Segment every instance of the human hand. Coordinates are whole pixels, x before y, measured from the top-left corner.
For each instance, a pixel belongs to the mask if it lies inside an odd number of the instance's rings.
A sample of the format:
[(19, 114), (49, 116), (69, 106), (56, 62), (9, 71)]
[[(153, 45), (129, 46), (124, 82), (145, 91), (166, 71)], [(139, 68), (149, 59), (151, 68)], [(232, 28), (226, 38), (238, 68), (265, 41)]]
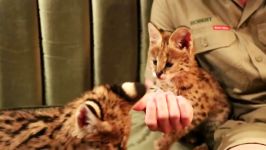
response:
[(192, 106), (188, 100), (187, 100), (182, 96), (177, 96), (171, 92), (164, 92), (160, 90), (155, 91), (157, 92), (152, 92), (148, 93), (145, 95), (133, 106), (133, 110), (140, 111), (145, 111), (145, 122), (149, 129), (153, 131), (160, 131), (165, 133), (169, 133), (171, 131), (177, 131), (181, 130), (192, 122), (193, 114), (193, 110)]

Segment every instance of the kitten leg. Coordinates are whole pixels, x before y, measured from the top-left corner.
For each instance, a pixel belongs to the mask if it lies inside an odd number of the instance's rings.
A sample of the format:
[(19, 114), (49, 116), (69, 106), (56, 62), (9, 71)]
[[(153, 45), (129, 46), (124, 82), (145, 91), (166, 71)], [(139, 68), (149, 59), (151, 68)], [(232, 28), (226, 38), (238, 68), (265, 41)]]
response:
[(128, 136), (124, 136), (121, 144), (119, 149), (122, 150), (126, 150), (127, 148), (127, 146)]
[(208, 119), (204, 122), (203, 127), (204, 125), (204, 132), (202, 133), (207, 133), (204, 136), (206, 142), (210, 148), (213, 148), (214, 146), (214, 133), (216, 129), (226, 121), (229, 115), (230, 110), (229, 107), (225, 107), (224, 105), (220, 105), (220, 104), (216, 107), (216, 111), (210, 113)]
[(180, 139), (184, 136), (188, 134), (194, 127), (194, 125), (192, 124), (190, 125), (181, 131), (177, 132), (176, 131), (165, 134), (156, 141), (155, 141), (154, 145), (155, 143), (155, 150), (169, 150), (172, 144), (176, 141)]
[(177, 138), (175, 135), (175, 133), (171, 132), (172, 133), (165, 134), (157, 140), (155, 141), (154, 146), (155, 150), (169, 150), (171, 146)]

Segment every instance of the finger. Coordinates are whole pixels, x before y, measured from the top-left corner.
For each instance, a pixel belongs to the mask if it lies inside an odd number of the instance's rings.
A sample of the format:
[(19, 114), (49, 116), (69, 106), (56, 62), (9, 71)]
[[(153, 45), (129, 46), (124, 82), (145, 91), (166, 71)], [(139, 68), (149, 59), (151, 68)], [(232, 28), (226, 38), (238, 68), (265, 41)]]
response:
[(193, 109), (191, 105), (188, 100), (187, 100), (183, 97), (181, 96), (176, 97), (178, 98), (178, 102), (180, 113), (180, 121), (183, 127), (185, 127), (189, 125), (192, 121), (193, 117)]
[(166, 101), (166, 97), (164, 93), (161, 93), (157, 94), (155, 101), (156, 101), (157, 112), (158, 124), (160, 130), (166, 133), (170, 132), (172, 130), (170, 125), (169, 118), (168, 106)]
[(169, 118), (171, 127), (177, 131), (181, 128), (180, 121), (180, 113), (178, 104), (176, 96), (170, 92), (168, 92), (167, 95), (167, 99), (169, 114)]
[(154, 99), (151, 99), (154, 97), (149, 97), (152, 98), (148, 100), (146, 108), (145, 122), (149, 129), (153, 131), (156, 131), (158, 129), (157, 120), (157, 114), (156, 105)]
[(149, 94), (145, 94), (132, 108), (133, 110), (138, 111), (144, 111), (146, 108), (148, 97), (152, 95), (148, 93)]

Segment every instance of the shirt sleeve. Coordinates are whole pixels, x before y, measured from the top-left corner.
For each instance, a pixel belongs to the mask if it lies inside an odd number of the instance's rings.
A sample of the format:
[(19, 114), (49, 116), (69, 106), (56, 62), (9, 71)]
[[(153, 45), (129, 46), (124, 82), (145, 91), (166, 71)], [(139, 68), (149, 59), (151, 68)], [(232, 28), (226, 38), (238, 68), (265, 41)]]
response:
[(151, 22), (157, 27), (164, 30), (170, 31), (174, 29), (173, 21), (172, 21), (171, 17), (171, 13), (169, 7), (168, 1), (166, 0), (154, 0), (152, 5), (151, 14)]
[[(169, 10), (168, 4), (166, 0), (154, 0), (152, 5), (151, 16), (151, 21), (157, 28), (169, 31), (173, 30), (173, 27), (170, 14), (171, 14)], [(147, 63), (146, 61), (145, 78), (145, 80), (149, 80), (154, 81), (154, 78), (152, 74), (152, 71), (149, 64), (151, 58), (150, 57), (148, 53)]]

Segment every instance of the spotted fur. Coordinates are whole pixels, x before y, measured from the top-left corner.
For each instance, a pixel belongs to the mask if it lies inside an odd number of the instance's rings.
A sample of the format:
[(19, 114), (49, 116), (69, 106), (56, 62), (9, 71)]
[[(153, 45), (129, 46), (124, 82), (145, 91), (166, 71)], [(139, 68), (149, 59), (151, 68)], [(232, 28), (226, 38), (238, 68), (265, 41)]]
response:
[[(126, 149), (126, 143), (128, 138), (130, 122), (129, 111), (135, 102), (137, 100), (144, 94), (145, 90), (144, 86), (140, 84), (124, 83), (123, 86), (113, 85), (103, 85), (95, 87), (93, 90), (85, 92), (82, 96), (61, 107), (30, 108), (1, 110), (0, 113), (0, 149), (12, 150), (15, 149), (25, 149), (29, 150), (34, 149), (46, 149), (83, 150), (87, 149), (94, 150), (101, 150)], [(126, 93), (132, 93), (129, 95)]]
[[(165, 91), (171, 91), (177, 95), (183, 96), (190, 101), (193, 107), (194, 111), (192, 124), (185, 128), (185, 129), (178, 132), (173, 132), (169, 134), (166, 134), (158, 141), (155, 148), (164, 150), (169, 148), (173, 142), (182, 138), (197, 130), (203, 135), (202, 139), (208, 144), (209, 148), (213, 148), (214, 132), (217, 127), (227, 120), (230, 110), (230, 106), (226, 96), (216, 80), (215, 80), (211, 74), (199, 67), (195, 59), (193, 43), (190, 31), (187, 27), (179, 27), (172, 33), (164, 31), (159, 31), (156, 27), (149, 23), (150, 46), (149, 53), (150, 67), (153, 72), (156, 82), (156, 88), (159, 88)], [(208, 149), (208, 146), (199, 146), (194, 149)], [(195, 143), (197, 137), (193, 138), (192, 143)]]

